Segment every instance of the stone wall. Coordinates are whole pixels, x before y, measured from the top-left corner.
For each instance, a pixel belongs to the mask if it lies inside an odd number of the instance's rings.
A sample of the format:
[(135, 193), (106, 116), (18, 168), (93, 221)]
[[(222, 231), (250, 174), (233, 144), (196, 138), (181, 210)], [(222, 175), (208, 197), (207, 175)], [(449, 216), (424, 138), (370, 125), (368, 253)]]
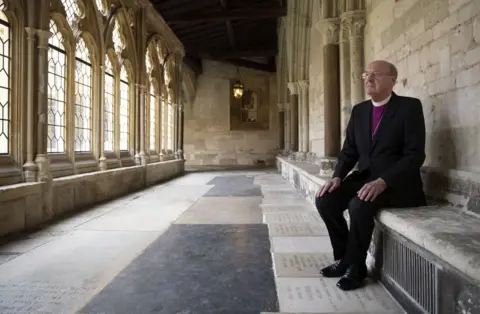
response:
[(101, 202), (109, 200), (141, 189), (149, 185), (172, 178), (183, 173), (185, 163), (181, 160), (172, 160), (140, 166), (121, 168), (54, 179), (51, 185), (47, 183), (25, 183), (0, 187), (0, 236), (32, 228), (51, 219), (64, 214), (80, 210)]
[(475, 172), (480, 172), (480, 145), (476, 138), (480, 130), (480, 108), (478, 104), (480, 93), (480, 0), (441, 1), (435, 0), (403, 0), (398, 2), (390, 1), (369, 1), (367, 21), (365, 32), (365, 60), (385, 59), (397, 65), (399, 72), (399, 79), (395, 91), (400, 94), (418, 97), (423, 102), (427, 133), (427, 157), (425, 165), (447, 169)]
[(270, 106), (269, 129), (264, 131), (254, 130), (230, 130), (230, 79), (238, 79), (237, 68), (229, 64), (205, 60), (203, 64), (203, 73), (198, 76), (195, 101), (192, 106), (185, 108), (185, 131), (184, 154), (187, 166), (222, 166), (253, 165), (264, 162), (273, 165), (275, 156), (279, 148), (278, 137), (278, 123), (276, 78), (275, 74), (258, 71), (244, 68), (240, 68), (241, 80), (246, 89), (266, 89), (267, 99), (259, 100), (265, 102)]

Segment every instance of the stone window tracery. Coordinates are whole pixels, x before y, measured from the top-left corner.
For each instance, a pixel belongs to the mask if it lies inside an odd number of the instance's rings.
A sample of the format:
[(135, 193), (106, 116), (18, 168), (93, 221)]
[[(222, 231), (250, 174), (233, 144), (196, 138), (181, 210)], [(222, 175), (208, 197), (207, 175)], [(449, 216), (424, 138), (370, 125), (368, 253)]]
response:
[(121, 31), (121, 26), (117, 19), (115, 19), (113, 31), (112, 35), (112, 39), (114, 46), (114, 48), (117, 53), (121, 53), (125, 47), (125, 41)]
[(65, 139), (66, 135), (66, 54), (63, 42), (63, 35), (59, 32), (55, 23), (51, 19), (50, 24), (50, 31), (52, 35), (49, 39), (48, 62), (48, 121), (47, 144), (47, 153), (64, 153), (66, 149), (66, 143)]
[(0, 155), (5, 155), (10, 153), (9, 143), (10, 135), (11, 121), (10, 114), (10, 91), (11, 93), (10, 84), (10, 73), (11, 49), (10, 45), (11, 41), (11, 33), (10, 24), (5, 14), (1, 11), (4, 7), (3, 1), (0, 1)]
[(92, 121), (92, 69), (89, 51), (84, 41), (81, 37), (77, 44), (76, 51), (75, 74), (75, 135), (74, 146), (76, 152), (87, 152), (91, 151)]
[(129, 146), (129, 112), (130, 96), (128, 78), (124, 65), (121, 70), (120, 77), (120, 108), (119, 112), (120, 120), (120, 150), (124, 151), (128, 150)]
[(104, 151), (110, 152), (114, 150), (114, 100), (115, 82), (113, 72), (113, 68), (109, 58), (106, 55), (105, 62), (105, 88), (104, 111)]
[(77, 1), (73, 0), (61, 0), (65, 10), (66, 14), (66, 18), (68, 22), (71, 27), (74, 25), (75, 20), (77, 20), (80, 15), (80, 9), (77, 3)]

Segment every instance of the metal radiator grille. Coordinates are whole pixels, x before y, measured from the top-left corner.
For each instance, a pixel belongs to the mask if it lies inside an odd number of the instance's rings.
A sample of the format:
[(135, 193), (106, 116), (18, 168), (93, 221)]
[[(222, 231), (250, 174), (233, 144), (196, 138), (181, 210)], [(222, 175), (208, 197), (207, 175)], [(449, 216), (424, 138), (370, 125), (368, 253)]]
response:
[(433, 314), (437, 314), (437, 267), (432, 263), (391, 236), (385, 233), (383, 244), (383, 272), (407, 293), (428, 313)]

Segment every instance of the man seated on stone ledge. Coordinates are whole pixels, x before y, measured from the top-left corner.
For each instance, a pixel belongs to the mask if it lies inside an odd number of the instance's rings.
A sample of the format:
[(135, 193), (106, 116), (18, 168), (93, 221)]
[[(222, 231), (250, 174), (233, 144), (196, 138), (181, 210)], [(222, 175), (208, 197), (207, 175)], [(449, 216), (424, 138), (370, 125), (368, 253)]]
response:
[[(419, 99), (396, 95), (393, 90), (398, 74), (395, 66), (382, 60), (369, 63), (367, 70), (363, 75), (366, 92), (371, 99), (354, 106), (347, 128), (345, 140), (332, 178), (316, 194), (316, 206), (327, 227), (333, 251), (335, 262), (331, 265), (322, 269), (321, 273), (326, 277), (342, 277), (336, 285), (343, 290), (352, 290), (361, 286), (367, 277), (366, 258), (374, 227), (374, 216), (381, 207), (409, 207), (424, 206), (426, 202), (420, 171), (425, 158), (425, 125), (422, 105)], [(350, 231), (343, 214), (348, 208), (350, 219)], [(349, 174), (358, 161), (358, 169)]]

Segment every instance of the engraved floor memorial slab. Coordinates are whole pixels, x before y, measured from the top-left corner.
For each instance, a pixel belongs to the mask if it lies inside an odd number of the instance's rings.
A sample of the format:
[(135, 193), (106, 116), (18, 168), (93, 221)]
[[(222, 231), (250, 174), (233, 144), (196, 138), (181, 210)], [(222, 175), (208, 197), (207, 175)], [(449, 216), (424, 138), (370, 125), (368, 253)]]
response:
[(320, 270), (332, 263), (331, 254), (323, 253), (274, 253), (273, 256), (275, 273), (277, 277), (321, 277)]
[(330, 254), (333, 262), (333, 256), (330, 241), (328, 236), (305, 236), (303, 237), (294, 236), (290, 237), (275, 237), (271, 238), (272, 248), (272, 252), (279, 253), (325, 253)]
[(323, 224), (323, 221), (319, 215), (320, 214), (313, 212), (295, 212), (281, 213), (283, 212), (277, 213), (264, 213), (264, 222), (268, 224), (273, 223), (318, 223)]
[(283, 204), (260, 204), (261, 209), (262, 207), (262, 212), (266, 213), (285, 212), (293, 212), (306, 211), (311, 212), (315, 211), (315, 208), (310, 205), (306, 204), (299, 205)]
[(320, 310), (324, 313), (373, 313), (398, 314), (405, 313), (380, 284), (370, 283), (365, 287), (357, 290), (345, 292), (336, 287), (337, 278), (277, 278), (277, 290), (279, 298), (280, 312), (317, 312)]
[(327, 235), (328, 233), (325, 226), (321, 224), (317, 223), (278, 223), (276, 224), (269, 224), (269, 230), (270, 236), (308, 236), (323, 235)]

